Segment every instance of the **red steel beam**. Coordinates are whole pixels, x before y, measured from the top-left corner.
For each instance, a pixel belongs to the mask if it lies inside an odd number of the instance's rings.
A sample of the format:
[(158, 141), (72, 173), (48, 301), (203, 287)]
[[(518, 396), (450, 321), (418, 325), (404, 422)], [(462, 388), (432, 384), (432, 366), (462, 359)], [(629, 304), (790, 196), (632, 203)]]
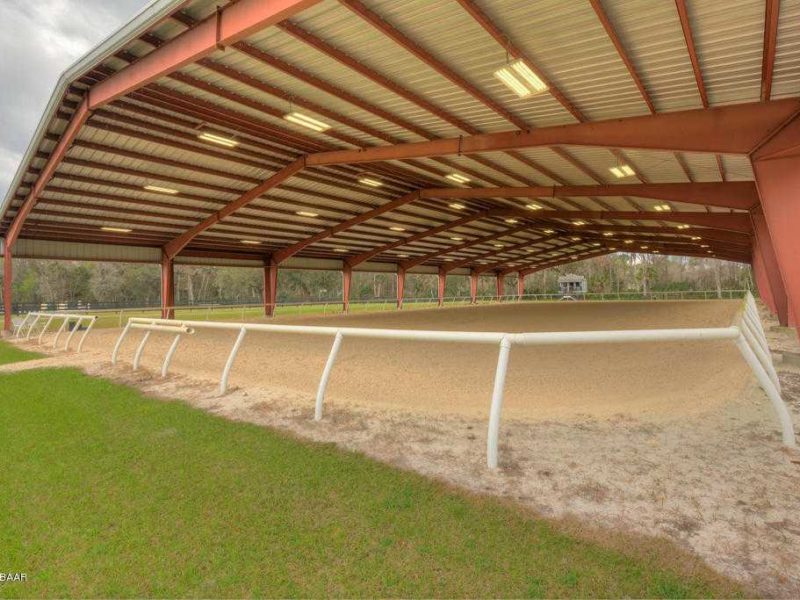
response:
[[(402, 269), (409, 270), (434, 258), (450, 253), (455, 252), (491, 241), (506, 236), (512, 235), (532, 228), (528, 223), (517, 227), (510, 228), (466, 241), (462, 243), (446, 247), (421, 256), (401, 262)], [(532, 241), (526, 241), (525, 243), (532, 243)], [(448, 266), (448, 270), (453, 270)]]
[(757, 205), (759, 201), (757, 189), (753, 182), (742, 182), (677, 183), (655, 184), (637, 184), (565, 186), (559, 186), (480, 188), (441, 188), (420, 190), (423, 198), (512, 198), (516, 197), (533, 198), (564, 196), (630, 196), (729, 208), (748, 210)]
[(91, 108), (98, 107), (148, 84), (215, 51), (220, 47), (230, 45), (266, 27), (273, 25), (317, 4), (320, 0), (240, 0), (221, 8), (216, 14), (161, 45), (155, 50), (94, 86), (91, 91)]
[(334, 226), (323, 230), (297, 243), (287, 247), (273, 254), (272, 258), (275, 263), (279, 264), (302, 250), (308, 246), (373, 218), (415, 201), (419, 198), (419, 193), (415, 191), (405, 195), (402, 197), (347, 220)]
[(707, 108), (709, 104), (708, 98), (703, 76), (695, 46), (687, 8), (685, 0), (675, 0), (678, 14), (684, 37), (685, 42), (691, 63), (697, 86), (703, 107)]
[(88, 100), (84, 99), (74, 114), (67, 128), (61, 136), (60, 141), (52, 152), (28, 196), (20, 208), (5, 237), (5, 247), (9, 248), (13, 246), (27, 217), (38, 201), (39, 197), (46, 185), (53, 176), (58, 166), (89, 115), (89, 107)]
[(763, 140), (765, 134), (779, 126), (800, 109), (800, 99), (786, 99), (760, 103), (752, 103), (682, 111), (541, 128), (529, 131), (511, 131), (363, 149), (323, 152), (308, 156), (308, 166), (362, 163), (434, 156), (468, 154), (563, 144), (575, 145), (697, 152), (747, 154)]
[(765, 7), (765, 22), (762, 65), (761, 86), (761, 90), (760, 97), (762, 102), (770, 100), (771, 96), (774, 66), (776, 50), (778, 25), (780, 6), (780, 0), (766, 0)]
[(349, 265), (355, 266), (368, 260), (379, 254), (401, 246), (406, 245), (460, 226), (466, 225), (472, 222), (485, 218), (489, 215), (489, 211), (482, 211), (467, 215), (459, 219), (444, 224), (412, 235), (381, 246), (351, 257), (346, 258)]
[(245, 206), (292, 176), (305, 167), (305, 157), (300, 157), (270, 177), (261, 184), (256, 186), (208, 217), (196, 226), (169, 242), (164, 248), (166, 256), (173, 257), (194, 238), (237, 210)]

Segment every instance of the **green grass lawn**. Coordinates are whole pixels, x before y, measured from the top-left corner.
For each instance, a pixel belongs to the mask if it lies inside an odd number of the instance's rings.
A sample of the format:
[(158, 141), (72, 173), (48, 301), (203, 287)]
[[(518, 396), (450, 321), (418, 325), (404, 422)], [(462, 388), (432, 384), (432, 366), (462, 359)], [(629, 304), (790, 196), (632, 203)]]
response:
[(0, 340), (0, 365), (42, 358), (44, 355), (37, 353), (23, 350), (12, 344)]
[(0, 376), (0, 570), (28, 573), (27, 583), (0, 584), (0, 597), (116, 597), (369, 596), (510, 597), (573, 596), (690, 597), (739, 595), (741, 590), (665, 543), (631, 540), (624, 552), (568, 535), (562, 527), (539, 519), (506, 502), (464, 494), (411, 473), (399, 471), (332, 445), (307, 443), (265, 428), (224, 420), (181, 403), (148, 399), (137, 391), (67, 369), (45, 369)]

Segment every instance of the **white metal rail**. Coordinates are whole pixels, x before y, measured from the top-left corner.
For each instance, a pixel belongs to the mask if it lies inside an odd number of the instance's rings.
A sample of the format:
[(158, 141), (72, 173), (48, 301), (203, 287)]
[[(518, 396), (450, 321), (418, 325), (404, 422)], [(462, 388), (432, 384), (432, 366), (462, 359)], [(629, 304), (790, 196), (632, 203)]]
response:
[[(14, 330), (14, 338), (30, 340), (38, 323), (44, 319), (44, 323), (38, 332), (37, 343), (41, 345), (44, 336), (52, 323), (61, 320), (60, 325), (56, 331), (51, 348), (56, 349), (59, 340), (64, 331), (70, 330), (63, 349), (68, 350), (71, 342), (83, 322), (89, 322), (77, 346), (77, 351), (80, 352), (86, 338), (97, 320), (97, 315), (51, 312), (29, 312)], [(74, 320), (74, 326), (69, 330), (69, 325)]]
[(136, 351), (133, 362), (134, 369), (138, 368), (143, 350), (152, 332), (164, 332), (177, 334), (162, 363), (161, 374), (165, 376), (182, 334), (191, 334), (196, 329), (217, 329), (238, 331), (238, 336), (229, 354), (220, 379), (219, 391), (223, 395), (227, 390), (230, 373), (238, 353), (248, 332), (292, 333), (310, 335), (329, 335), (333, 337), (333, 344), (320, 380), (316, 397), (314, 419), (319, 421), (322, 417), (325, 393), (339, 350), (345, 338), (363, 338), (417, 341), (473, 343), (498, 345), (499, 351), (489, 414), (487, 438), (487, 464), (491, 469), (498, 466), (498, 445), (505, 381), (510, 351), (513, 345), (549, 345), (712, 340), (731, 340), (736, 344), (741, 354), (770, 400), (781, 427), (783, 444), (795, 447), (795, 435), (791, 417), (780, 395), (780, 383), (772, 362), (764, 332), (753, 297), (748, 293), (735, 323), (728, 327), (714, 328), (522, 333), (434, 331), (426, 330), (407, 330), (238, 323), (206, 321), (184, 321), (138, 318), (131, 318), (119, 337), (112, 353), (112, 363), (116, 364), (122, 343), (131, 329), (140, 329), (146, 332)]

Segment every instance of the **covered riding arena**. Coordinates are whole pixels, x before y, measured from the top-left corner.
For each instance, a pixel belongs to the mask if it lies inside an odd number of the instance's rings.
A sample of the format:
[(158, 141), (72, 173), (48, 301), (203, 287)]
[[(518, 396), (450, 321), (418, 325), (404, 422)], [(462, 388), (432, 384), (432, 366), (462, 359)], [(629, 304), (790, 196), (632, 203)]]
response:
[[(56, 360), (236, 419), (283, 428), (318, 441), (330, 441), (476, 491), (506, 495), (547, 515), (576, 515), (679, 540), (726, 574), (776, 593), (800, 589), (790, 558), (800, 547), (800, 529), (790, 522), (798, 479), (794, 433), (800, 385), (771, 363), (775, 344), (796, 353), (800, 283), (800, 0), (536, 0), (238, 0), (218, 5), (202, 0), (157, 0), (63, 74), (1, 208), (4, 330), (15, 334), (14, 258), (154, 263), (161, 267), (161, 318), (131, 319), (126, 328), (94, 328), (78, 356), (61, 353)], [(751, 265), (760, 307), (749, 297), (708, 301), (524, 302), (525, 278), (535, 272), (619, 252), (721, 259)], [(183, 321), (175, 301), (175, 265), (253, 266), (263, 270), (263, 315), (250, 324)], [(336, 270), (343, 276), (341, 315), (275, 316), (280, 269)], [(469, 306), (403, 310), (406, 276), (438, 275), (438, 301), (444, 304), (447, 277), (470, 278)], [(396, 273), (396, 310), (355, 314), (348, 309), (354, 272)], [(477, 304), (479, 277), (494, 277), (498, 304)], [(28, 329), (26, 337), (55, 347), (61, 331)], [(751, 522), (747, 512), (768, 494), (773, 504)], [(783, 521), (782, 542), (768, 535)]]

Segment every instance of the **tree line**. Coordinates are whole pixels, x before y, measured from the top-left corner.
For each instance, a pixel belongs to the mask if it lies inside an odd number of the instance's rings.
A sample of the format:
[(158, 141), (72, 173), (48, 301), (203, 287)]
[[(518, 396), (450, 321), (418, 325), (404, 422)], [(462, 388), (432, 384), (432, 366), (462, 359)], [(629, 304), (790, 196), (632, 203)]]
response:
[[(567, 272), (587, 277), (589, 293), (615, 293), (741, 289), (753, 289), (751, 270), (748, 265), (716, 260), (618, 253), (536, 272), (525, 278), (525, 294), (550, 294), (558, 292), (557, 278)], [(35, 305), (60, 303), (117, 306), (154, 306), (160, 303), (160, 269), (159, 265), (19, 259), (15, 262), (13, 296), (15, 304)], [(256, 304), (262, 301), (262, 269), (253, 268), (176, 265), (176, 304)], [(278, 301), (283, 303), (339, 300), (342, 294), (341, 272), (280, 269), (278, 279)], [(350, 298), (355, 301), (396, 297), (396, 276), (392, 273), (374, 273), (354, 272)], [(428, 298), (437, 296), (437, 276), (425, 274), (408, 274), (405, 295), (409, 298)], [(445, 294), (449, 297), (469, 296), (469, 282), (466, 276), (451, 276), (447, 278)], [(487, 275), (479, 280), (478, 295), (495, 295), (495, 276)], [(517, 294), (516, 274), (506, 277), (505, 294)]]

